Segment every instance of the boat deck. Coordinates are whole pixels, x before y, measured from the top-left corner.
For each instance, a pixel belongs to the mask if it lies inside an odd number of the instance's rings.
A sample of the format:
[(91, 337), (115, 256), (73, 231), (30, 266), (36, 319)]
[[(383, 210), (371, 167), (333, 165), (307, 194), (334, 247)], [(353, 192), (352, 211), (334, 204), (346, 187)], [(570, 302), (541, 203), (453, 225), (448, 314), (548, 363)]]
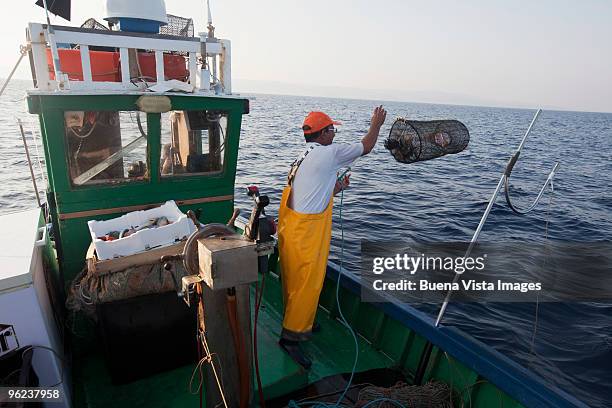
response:
[[(337, 320), (332, 318), (329, 313), (320, 307), (317, 319), (321, 326), (321, 332), (314, 334), (312, 341), (305, 343), (304, 349), (314, 362), (309, 371), (303, 369), (288, 356), (277, 344), (281, 329), (282, 315), (282, 303), (280, 283), (273, 275), (269, 275), (265, 283), (264, 303), (259, 315), (258, 334), (260, 369), (265, 399), (277, 397), (289, 388), (297, 389), (327, 377), (342, 373), (350, 373), (354, 364), (355, 354), (355, 343), (349, 331)], [(356, 372), (360, 372), (372, 369), (390, 367), (395, 364), (391, 359), (375, 349), (362, 338), (358, 336), (359, 348), (359, 355)]]
[[(271, 399), (337, 374), (351, 372), (354, 363), (355, 349), (354, 340), (346, 328), (337, 320), (333, 318), (321, 307), (317, 319), (322, 328), (304, 348), (313, 361), (311, 369), (305, 370), (291, 359), (277, 344), (282, 318), (282, 301), (280, 283), (271, 273), (266, 279), (264, 298), (258, 320), (258, 342), (261, 380), (266, 399)], [(198, 403), (200, 397), (189, 393), (188, 386), (195, 363), (165, 372), (124, 385), (113, 385), (103, 357), (103, 351), (97, 349), (91, 354), (74, 361), (74, 373), (76, 406), (105, 407), (193, 406)], [(374, 349), (368, 342), (359, 336), (359, 357), (357, 367), (358, 372), (379, 368), (390, 367), (394, 365), (393, 361), (383, 353)]]

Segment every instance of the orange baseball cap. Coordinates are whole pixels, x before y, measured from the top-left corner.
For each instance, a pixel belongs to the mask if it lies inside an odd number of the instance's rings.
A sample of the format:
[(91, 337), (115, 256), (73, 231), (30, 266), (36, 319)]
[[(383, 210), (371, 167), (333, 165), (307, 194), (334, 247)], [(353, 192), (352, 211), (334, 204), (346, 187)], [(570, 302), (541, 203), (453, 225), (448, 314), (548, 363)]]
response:
[(305, 135), (311, 134), (320, 131), (325, 128), (331, 125), (341, 125), (341, 122), (336, 121), (332, 120), (330, 116), (322, 112), (317, 111), (313, 111), (308, 114), (304, 121), (302, 128)]

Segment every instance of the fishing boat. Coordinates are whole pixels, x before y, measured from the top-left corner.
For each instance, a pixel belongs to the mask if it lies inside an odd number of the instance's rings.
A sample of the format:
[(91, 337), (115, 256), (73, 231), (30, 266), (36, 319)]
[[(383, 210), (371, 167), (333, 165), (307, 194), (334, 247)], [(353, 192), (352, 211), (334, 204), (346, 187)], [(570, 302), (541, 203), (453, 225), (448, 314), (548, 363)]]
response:
[[(39, 117), (48, 183), (36, 209), (0, 216), (5, 233), (0, 237), (0, 365), (5, 386), (60, 390), (37, 395), (44, 406), (86, 407), (291, 406), (345, 406), (382, 404), (386, 406), (581, 407), (585, 404), (457, 328), (439, 323), (411, 306), (392, 299), (374, 303), (361, 302), (361, 278), (330, 261), (317, 315), (321, 330), (306, 347), (314, 362), (308, 371), (290, 358), (278, 345), (283, 309), (280, 281), (282, 277), (273, 226), (264, 209), (270, 201), (253, 186), (246, 191), (254, 202), (249, 218), (236, 215), (234, 206), (235, 180), (242, 120), (249, 112), (249, 100), (231, 92), (231, 41), (216, 38), (210, 18), (207, 31), (195, 36), (189, 19), (173, 20), (174, 29), (159, 30), (169, 20), (162, 1), (153, 1), (150, 10), (133, 11), (132, 2), (110, 1), (107, 17), (115, 29), (97, 26), (72, 27), (34, 23), (27, 25), (27, 53), (35, 86), (27, 92), (28, 112)], [(147, 245), (135, 254), (105, 259), (93, 244), (91, 222), (104, 222), (141, 211), (151, 211), (172, 200), (182, 214), (191, 214), (194, 232), (167, 245)], [(144, 267), (165, 283), (151, 286), (148, 280), (113, 279), (127, 270), (140, 270)], [(391, 388), (404, 387), (421, 405), (383, 398)], [(93, 275), (97, 292), (82, 279)], [(366, 388), (379, 397), (363, 400)], [(205, 263), (204, 252), (210, 251), (210, 263)], [(14, 369), (4, 368), (10, 358)]]

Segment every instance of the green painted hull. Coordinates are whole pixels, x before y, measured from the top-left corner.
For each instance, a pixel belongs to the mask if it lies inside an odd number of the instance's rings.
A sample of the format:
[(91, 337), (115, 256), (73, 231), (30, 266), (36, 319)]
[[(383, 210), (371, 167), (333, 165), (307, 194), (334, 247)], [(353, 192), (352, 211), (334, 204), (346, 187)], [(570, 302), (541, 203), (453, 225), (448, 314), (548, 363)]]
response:
[[(293, 361), (277, 344), (282, 322), (282, 300), (280, 283), (276, 273), (268, 273), (265, 284), (264, 301), (259, 318), (258, 333), (260, 371), (265, 399), (272, 399), (285, 396), (328, 377), (351, 372), (355, 356), (355, 348), (352, 336), (343, 326), (338, 319), (335, 297), (336, 283), (328, 278), (325, 283), (317, 319), (323, 328), (304, 349), (313, 358), (313, 366), (307, 371)], [(98, 347), (92, 347), (91, 338), (73, 338), (76, 347), (73, 362), (73, 374), (75, 390), (75, 407), (109, 407), (193, 406), (199, 402), (199, 396), (188, 391), (190, 379), (196, 363), (127, 384), (116, 386), (111, 384), (111, 377), (104, 362), (103, 351)], [(345, 289), (340, 289), (341, 306), (345, 315), (359, 335), (359, 357), (356, 372), (386, 368), (402, 371), (409, 383), (415, 370), (425, 343), (424, 338), (368, 304), (360, 303), (359, 298)], [(489, 407), (519, 407), (523, 406), (463, 364), (436, 348), (426, 378), (447, 383), (457, 392), (456, 406)], [(193, 389), (197, 389), (197, 380), (193, 380)]]
[[(305, 370), (291, 359), (277, 344), (282, 322), (282, 300), (279, 265), (272, 255), (270, 271), (266, 273), (263, 302), (258, 321), (258, 351), (263, 392), (267, 400), (286, 401), (308, 386), (351, 372), (355, 356), (355, 348), (352, 336), (340, 321), (336, 301), (337, 282), (333, 273), (328, 273), (321, 296), (317, 320), (323, 327), (304, 348), (314, 361), (310, 370)], [(99, 338), (92, 323), (80, 317), (70, 321), (71, 332), (68, 339), (72, 349), (72, 371), (75, 407), (167, 407), (192, 406), (199, 403), (197, 375), (189, 390), (195, 363), (122, 385), (113, 385)], [(358, 335), (359, 353), (356, 373), (380, 369), (393, 370), (402, 376), (405, 382), (411, 383), (427, 338), (409, 327), (405, 323), (381, 309), (378, 304), (362, 303), (359, 294), (342, 284), (339, 289), (340, 303), (344, 315)], [(503, 390), (504, 383), (498, 384), (477, 372), (470, 364), (435, 346), (424, 380), (446, 382), (453, 391), (455, 406), (486, 407), (559, 407), (584, 405), (556, 389), (546, 388), (551, 395), (559, 398), (557, 402), (543, 403), (536, 398), (547, 396), (537, 394), (537, 388), (543, 386), (537, 377), (528, 375), (527, 379), (534, 382), (535, 391), (527, 389), (519, 398), (534, 402), (524, 404)], [(505, 358), (482, 345), (471, 341), (503, 363), (508, 364)], [(508, 378), (516, 377), (518, 373), (506, 372)], [(343, 281), (353, 281), (355, 277), (342, 277)], [(253, 285), (251, 299), (255, 299), (255, 289)]]

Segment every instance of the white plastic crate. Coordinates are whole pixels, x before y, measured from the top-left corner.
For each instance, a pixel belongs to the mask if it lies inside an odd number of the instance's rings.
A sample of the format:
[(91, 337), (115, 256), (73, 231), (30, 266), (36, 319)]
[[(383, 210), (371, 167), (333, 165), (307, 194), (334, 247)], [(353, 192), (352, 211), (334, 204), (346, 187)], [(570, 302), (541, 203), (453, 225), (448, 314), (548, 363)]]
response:
[[(193, 221), (181, 212), (174, 201), (168, 201), (162, 206), (148, 210), (134, 211), (117, 218), (104, 221), (90, 220), (88, 224), (97, 255), (98, 260), (104, 260), (131, 255), (155, 248), (170, 245), (191, 235), (196, 229)], [(126, 237), (110, 241), (105, 241), (97, 238), (104, 236), (113, 231), (121, 231), (132, 228), (137, 228), (150, 220), (164, 216), (173, 223), (164, 226), (140, 230)]]

